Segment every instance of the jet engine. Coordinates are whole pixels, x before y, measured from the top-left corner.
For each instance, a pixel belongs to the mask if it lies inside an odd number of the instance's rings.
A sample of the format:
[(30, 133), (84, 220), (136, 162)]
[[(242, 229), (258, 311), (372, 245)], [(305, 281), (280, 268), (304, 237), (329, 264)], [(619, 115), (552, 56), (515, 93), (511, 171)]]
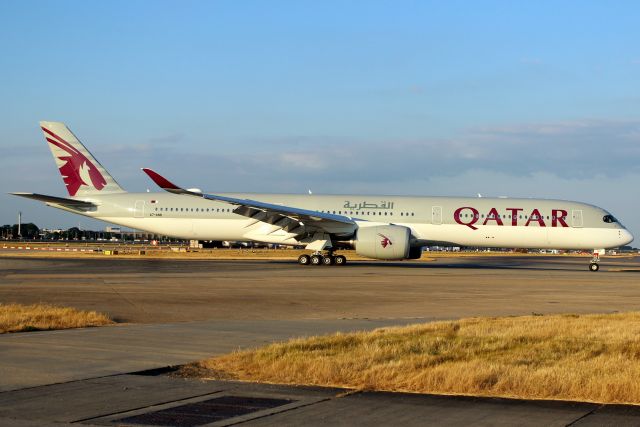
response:
[(357, 231), (355, 242), (356, 253), (361, 256), (378, 259), (389, 260), (397, 260), (409, 258), (410, 250), (410, 241), (411, 233), (409, 228), (395, 225), (381, 225), (383, 226), (360, 227)]

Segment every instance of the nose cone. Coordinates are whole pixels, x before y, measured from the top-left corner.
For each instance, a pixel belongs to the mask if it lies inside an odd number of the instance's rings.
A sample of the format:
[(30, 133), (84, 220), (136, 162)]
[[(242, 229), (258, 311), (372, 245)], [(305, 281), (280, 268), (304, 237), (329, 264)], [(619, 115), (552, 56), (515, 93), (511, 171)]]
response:
[(634, 236), (627, 230), (625, 229), (621, 231), (621, 237), (622, 243), (621, 241), (621, 246), (627, 245), (633, 241), (634, 240)]

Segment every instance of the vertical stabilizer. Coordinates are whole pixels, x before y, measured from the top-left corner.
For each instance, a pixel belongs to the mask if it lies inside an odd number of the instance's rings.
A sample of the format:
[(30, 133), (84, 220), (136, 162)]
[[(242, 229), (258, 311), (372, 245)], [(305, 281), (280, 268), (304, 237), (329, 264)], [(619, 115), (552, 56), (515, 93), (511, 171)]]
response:
[(114, 179), (93, 156), (67, 127), (64, 123), (41, 121), (40, 125), (70, 196), (77, 196), (125, 192)]

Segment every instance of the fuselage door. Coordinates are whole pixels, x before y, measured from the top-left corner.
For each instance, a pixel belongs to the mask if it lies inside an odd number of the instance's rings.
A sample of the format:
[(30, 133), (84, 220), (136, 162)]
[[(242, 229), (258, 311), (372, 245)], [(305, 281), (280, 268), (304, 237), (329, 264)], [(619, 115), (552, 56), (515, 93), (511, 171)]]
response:
[(440, 206), (432, 206), (432, 224), (437, 225), (441, 225), (442, 223), (442, 207)]
[(135, 202), (134, 211), (134, 217), (137, 218), (143, 218), (144, 216), (144, 210), (145, 204), (144, 200), (138, 200)]
[(582, 210), (573, 210), (572, 213), (572, 227), (577, 227), (575, 228), (583, 227), (583, 219)]

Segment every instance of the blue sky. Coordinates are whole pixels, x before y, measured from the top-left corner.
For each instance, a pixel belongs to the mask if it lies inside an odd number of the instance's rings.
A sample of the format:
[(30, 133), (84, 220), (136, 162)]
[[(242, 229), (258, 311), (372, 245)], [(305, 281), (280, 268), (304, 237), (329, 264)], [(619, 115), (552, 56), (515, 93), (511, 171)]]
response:
[(64, 120), (126, 189), (138, 192), (152, 186), (139, 170), (141, 166), (155, 167), (185, 185), (217, 191), (306, 192), (309, 187), (316, 193), (375, 193), (437, 195), (496, 195), (560, 198), (590, 202), (610, 210), (640, 237), (640, 25), (640, 3), (633, 1), (500, 2), (251, 1), (0, 2), (0, 114), (4, 119), (0, 163), (0, 223), (13, 223), (17, 210), (39, 226), (102, 226), (86, 219), (6, 195), (10, 190), (65, 195), (65, 190), (38, 129), (37, 120)]

